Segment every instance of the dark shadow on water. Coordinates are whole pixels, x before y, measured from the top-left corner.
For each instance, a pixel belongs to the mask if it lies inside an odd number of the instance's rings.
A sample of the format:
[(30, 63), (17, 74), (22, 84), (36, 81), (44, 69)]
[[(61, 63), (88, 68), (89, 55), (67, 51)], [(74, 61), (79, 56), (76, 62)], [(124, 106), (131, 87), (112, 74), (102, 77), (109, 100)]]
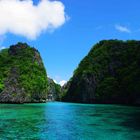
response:
[(136, 112), (132, 114), (130, 114), (129, 118), (125, 119), (124, 120), (124, 121), (120, 123), (120, 125), (125, 127), (133, 129), (137, 131), (140, 131), (140, 111), (138, 112)]
[(97, 113), (99, 114), (96, 113), (95, 114), (91, 114), (87, 116), (94, 117), (101, 117), (103, 115), (101, 114)]

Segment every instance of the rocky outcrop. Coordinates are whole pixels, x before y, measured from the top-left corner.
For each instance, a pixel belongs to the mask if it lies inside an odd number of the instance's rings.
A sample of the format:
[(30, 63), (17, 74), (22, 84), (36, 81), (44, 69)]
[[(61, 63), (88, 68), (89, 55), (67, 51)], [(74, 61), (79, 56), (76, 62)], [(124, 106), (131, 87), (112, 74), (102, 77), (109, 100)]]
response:
[(140, 41), (130, 41), (110, 40), (104, 40), (95, 45), (88, 54), (81, 62), (78, 67), (74, 72), (74, 74), (70, 81), (69, 80), (69, 85), (65, 91), (63, 98), (63, 101), (71, 102), (90, 103), (102, 103), (129, 104), (131, 105), (140, 104), (140, 60)]
[(46, 71), (39, 53), (35, 48), (32, 48), (25, 43), (18, 43), (18, 44), (10, 46), (10, 48), (8, 49), (2, 50), (0, 53), (0, 85), (2, 85), (0, 91), (0, 102), (3, 103), (13, 103), (42, 102), (46, 101), (47, 97), (47, 84)]
[(61, 91), (61, 86), (55, 83), (52, 79), (48, 78), (48, 98), (47, 96), (48, 101), (60, 101)]
[(3, 91), (0, 94), (0, 102), (13, 103), (23, 103), (27, 100), (25, 98), (26, 96), (24, 88), (20, 87), (20, 85), (18, 81), (19, 75), (19, 73), (17, 69), (16, 68), (12, 68), (10, 73), (9, 74), (9, 75), (5, 81), (4, 82), (5, 87)]
[(11, 45), (8, 51), (9, 55), (13, 56), (18, 55), (23, 52), (21, 51), (29, 47), (26, 43), (19, 43), (15, 45)]

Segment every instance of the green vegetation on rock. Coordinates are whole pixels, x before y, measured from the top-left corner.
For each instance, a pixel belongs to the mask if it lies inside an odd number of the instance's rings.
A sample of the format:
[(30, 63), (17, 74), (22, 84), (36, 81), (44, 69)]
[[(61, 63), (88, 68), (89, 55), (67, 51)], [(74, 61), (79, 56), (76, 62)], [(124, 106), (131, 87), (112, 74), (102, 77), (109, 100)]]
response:
[(89, 53), (80, 63), (78, 67), (74, 72), (73, 76), (69, 82), (69, 86), (65, 90), (65, 95), (63, 98), (64, 101), (74, 102), (93, 103), (110, 103), (133, 104), (140, 104), (140, 41), (136, 41), (132, 40), (131, 41), (109, 40), (105, 40), (101, 41), (93, 47)]
[(55, 101), (60, 101), (61, 99), (61, 92), (62, 94), (61, 90), (61, 86), (60, 85), (55, 83), (52, 79), (48, 78), (48, 100)]
[(47, 96), (47, 78), (46, 71), (43, 64), (42, 60), (38, 51), (34, 48), (29, 47), (26, 43), (19, 43), (16, 45), (10, 46), (10, 48), (9, 49), (5, 49), (0, 51), (0, 102), (22, 103), (27, 102), (42, 102), (46, 100)]

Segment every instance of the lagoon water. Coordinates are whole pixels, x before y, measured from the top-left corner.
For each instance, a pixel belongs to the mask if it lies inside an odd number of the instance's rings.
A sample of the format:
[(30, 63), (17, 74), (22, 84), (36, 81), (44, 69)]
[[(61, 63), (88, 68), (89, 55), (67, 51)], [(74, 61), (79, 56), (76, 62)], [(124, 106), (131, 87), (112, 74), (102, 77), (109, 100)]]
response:
[(10, 104), (0, 104), (0, 140), (58, 140), (140, 140), (140, 107), (131, 107), (115, 105), (99, 105), (77, 104), (69, 103), (49, 102), (51, 103), (37, 104), (24, 104), (20, 105)]

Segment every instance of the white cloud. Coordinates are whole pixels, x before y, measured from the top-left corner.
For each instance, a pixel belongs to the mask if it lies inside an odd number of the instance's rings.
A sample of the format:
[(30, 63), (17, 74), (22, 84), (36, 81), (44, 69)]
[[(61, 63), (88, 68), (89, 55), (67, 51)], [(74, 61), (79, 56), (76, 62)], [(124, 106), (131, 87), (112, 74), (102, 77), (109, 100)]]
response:
[(54, 83), (58, 84), (56, 80), (53, 79)]
[(63, 80), (58, 83), (62, 86), (68, 82), (64, 80)]
[(65, 23), (67, 19), (67, 17), (65, 13), (65, 8), (62, 2), (58, 1), (45, 0), (41, 0), (38, 4), (39, 5), (33, 5), (33, 0), (0, 0), (0, 35), (3, 35), (7, 33), (8, 32), (26, 37), (29, 39), (34, 39), (41, 34), (42, 30), (43, 31), (53, 30), (59, 27)]
[(128, 27), (120, 25), (115, 25), (116, 30), (118, 30), (120, 32), (131, 33), (131, 31)]
[(64, 80), (62, 80), (58, 82), (57, 80), (53, 79), (53, 80), (55, 83), (60, 85), (61, 86), (62, 86), (68, 82)]

